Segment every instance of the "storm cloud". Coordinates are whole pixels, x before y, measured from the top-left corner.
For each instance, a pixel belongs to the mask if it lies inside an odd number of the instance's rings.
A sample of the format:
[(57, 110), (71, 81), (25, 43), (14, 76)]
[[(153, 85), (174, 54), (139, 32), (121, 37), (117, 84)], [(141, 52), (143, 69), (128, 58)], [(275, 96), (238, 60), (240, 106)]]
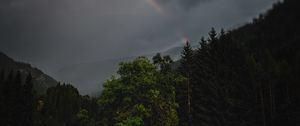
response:
[(55, 73), (59, 68), (73, 64), (140, 55), (145, 55), (165, 50), (177, 46), (182, 46), (184, 40), (187, 38), (195, 44), (213, 27), (217, 29), (223, 28), (228, 29), (234, 28), (247, 22), (260, 13), (271, 7), (276, 0), (0, 0), (0, 50), (18, 60), (28, 62), (50, 74), (55, 77)]

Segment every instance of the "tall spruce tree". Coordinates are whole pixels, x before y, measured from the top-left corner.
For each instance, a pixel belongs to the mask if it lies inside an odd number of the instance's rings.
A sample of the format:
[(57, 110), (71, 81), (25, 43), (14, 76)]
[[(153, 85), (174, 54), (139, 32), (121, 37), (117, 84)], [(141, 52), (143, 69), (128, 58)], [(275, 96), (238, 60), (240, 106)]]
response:
[(32, 79), (32, 76), (30, 72), (26, 78), (25, 83), (23, 87), (22, 93), (23, 93), (22, 97), (23, 109), (21, 115), (22, 113), (22, 119), (23, 125), (32, 126), (33, 124), (33, 120), (34, 104), (35, 100), (34, 95)]
[[(4, 93), (4, 89), (5, 79), (4, 70), (1, 70), (0, 77), (0, 114), (3, 115), (4, 115), (4, 110), (5, 109), (4, 106), (5, 108), (4, 104), (5, 106), (4, 101), (5, 103), (4, 98), (5, 94)], [(0, 125), (5, 125), (3, 123), (4, 119), (2, 118), (0, 118)]]
[[(20, 102), (22, 98), (22, 75), (20, 71), (17, 71), (17, 72), (13, 81), (11, 88), (12, 93), (11, 91), (10, 102), (11, 100), (10, 105), (11, 110), (10, 111), (11, 113), (10, 124), (16, 126), (20, 126), (24, 125), (22, 123), (22, 106), (23, 106), (21, 102)], [(16, 121), (17, 120), (19, 121)]]
[(181, 62), (181, 65), (179, 69), (181, 74), (186, 78), (186, 80), (182, 85), (178, 85), (177, 88), (177, 97), (179, 104), (180, 108), (178, 110), (180, 122), (179, 121), (180, 125), (192, 125), (192, 105), (191, 107), (192, 101), (192, 93), (191, 72), (193, 60), (193, 51), (191, 46), (189, 42), (187, 41), (183, 49), (181, 56), (182, 58), (180, 62)]

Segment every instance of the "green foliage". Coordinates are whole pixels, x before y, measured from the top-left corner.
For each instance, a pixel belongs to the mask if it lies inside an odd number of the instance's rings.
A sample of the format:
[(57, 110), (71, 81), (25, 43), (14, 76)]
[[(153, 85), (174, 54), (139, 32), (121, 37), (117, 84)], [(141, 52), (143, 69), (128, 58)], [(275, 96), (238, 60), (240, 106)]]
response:
[(79, 125), (80, 126), (95, 126), (95, 122), (89, 115), (89, 114), (88, 110), (84, 109), (81, 109), (76, 115)]
[(77, 113), (77, 117), (78, 119), (80, 124), (83, 126), (88, 124), (90, 120), (89, 121), (88, 111), (84, 109), (82, 109)]
[(161, 55), (162, 54), (158, 53), (151, 59), (153, 60), (153, 64), (155, 64), (159, 69), (162, 73), (170, 72), (171, 70), (171, 65), (173, 62), (173, 61), (170, 56), (167, 56), (161, 57)]
[(118, 71), (120, 77), (118, 78), (113, 77), (104, 84), (104, 89), (100, 98), (98, 102), (99, 103), (102, 115), (102, 122), (107, 122), (102, 125), (132, 126), (137, 126), (141, 125), (148, 126), (158, 126), (162, 125), (167, 126), (173, 126), (177, 125), (177, 116), (176, 109), (177, 105), (175, 101), (175, 89), (174, 87), (178, 80), (175, 75), (171, 74), (170, 69), (166, 69), (167, 63), (171, 61), (168, 57), (162, 58), (160, 56), (156, 56), (158, 62), (154, 62), (161, 68), (159, 69), (146, 58), (144, 57), (140, 57), (132, 61), (120, 63), (120, 67)]
[(142, 121), (141, 117), (128, 117), (128, 118), (119, 123), (116, 124), (116, 126), (141, 126), (142, 125)]

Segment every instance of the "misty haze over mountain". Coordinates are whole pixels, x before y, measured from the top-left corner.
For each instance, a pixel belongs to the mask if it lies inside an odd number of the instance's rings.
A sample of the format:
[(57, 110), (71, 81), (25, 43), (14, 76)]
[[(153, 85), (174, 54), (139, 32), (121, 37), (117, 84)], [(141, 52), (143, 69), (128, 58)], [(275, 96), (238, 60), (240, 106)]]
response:
[[(189, 40), (194, 44), (198, 43), (201, 37), (207, 33), (213, 25), (218, 30), (222, 27), (228, 29), (236, 27), (249, 21), (254, 17), (268, 8), (277, 0), (156, 0), (115, 0), (91, 0), (87, 1), (79, 0), (2, 0), (0, 3), (0, 50), (17, 60), (28, 62), (41, 69), (59, 81), (70, 82), (76, 86), (83, 93), (90, 93), (91, 90), (101, 87), (101, 83), (108, 77), (115, 72), (116, 64), (125, 57), (132, 57), (138, 55), (151, 55), (157, 52), (163, 52), (183, 45), (184, 41)], [(175, 56), (176, 51), (171, 52)]]

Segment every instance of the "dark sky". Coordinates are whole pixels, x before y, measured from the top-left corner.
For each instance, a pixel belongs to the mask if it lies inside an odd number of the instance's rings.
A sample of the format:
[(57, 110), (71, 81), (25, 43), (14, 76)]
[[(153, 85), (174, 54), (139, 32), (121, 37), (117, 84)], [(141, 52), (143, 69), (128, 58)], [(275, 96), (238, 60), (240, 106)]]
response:
[(278, 0), (0, 0), (0, 51), (1, 51), (18, 60), (30, 63), (51, 75), (55, 73), (61, 67), (84, 62), (92, 62), (101, 60), (148, 54), (153, 52), (162, 51), (173, 47), (182, 45), (183, 41), (187, 39), (195, 43), (210, 30), (211, 26), (219, 29), (222, 27), (226, 29), (234, 28), (247, 22), (260, 13), (271, 7), (272, 3)]

